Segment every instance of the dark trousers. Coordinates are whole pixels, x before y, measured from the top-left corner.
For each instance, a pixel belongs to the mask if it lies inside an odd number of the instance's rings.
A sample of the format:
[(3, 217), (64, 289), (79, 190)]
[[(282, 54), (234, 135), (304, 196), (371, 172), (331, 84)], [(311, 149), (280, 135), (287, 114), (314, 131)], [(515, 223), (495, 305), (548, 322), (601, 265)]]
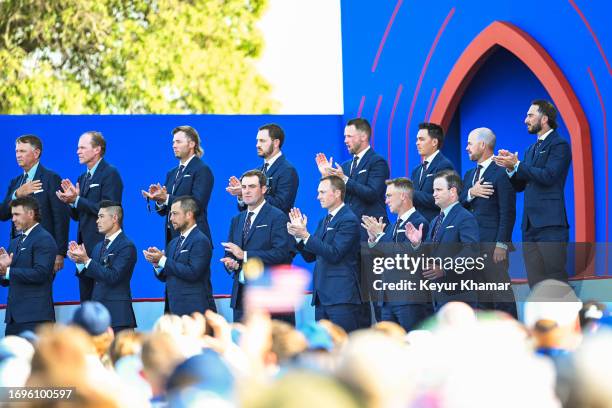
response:
[(34, 322), (19, 323), (15, 322), (7, 323), (5, 331), (5, 336), (14, 335), (18, 335), (24, 331), (29, 330), (35, 332), (36, 328), (40, 325), (46, 323), (52, 323), (49, 321), (38, 321)]
[(94, 286), (94, 280), (81, 274), (77, 274), (79, 282), (80, 302), (82, 303), (88, 301), (92, 299), (93, 290)]
[(541, 281), (548, 279), (552, 279), (567, 282), (568, 276), (566, 268), (567, 250), (567, 244), (569, 240), (569, 229), (564, 227), (554, 227), (534, 228), (528, 225), (526, 230), (523, 233), (523, 253), (529, 286), (531, 288)]
[[(277, 320), (285, 322), (295, 327), (296, 324), (295, 319), (295, 315), (294, 311), (289, 313), (271, 313), (271, 320)], [(233, 309), (233, 322), (242, 322), (244, 315), (244, 309)]]
[(408, 332), (417, 328), (421, 322), (434, 313), (431, 304), (418, 303), (416, 304), (395, 304), (391, 302), (385, 302), (381, 308), (382, 316), (382, 321), (389, 321), (397, 323), (401, 326)]
[(343, 328), (348, 333), (362, 328), (363, 318), (364, 304), (368, 306), (368, 312), (369, 310), (369, 306), (368, 302), (363, 304), (347, 304), (325, 305), (315, 305), (315, 320), (318, 321), (324, 319), (330, 320), (333, 323)]
[(478, 271), (474, 273), (475, 280), (485, 283), (499, 283), (508, 284), (508, 290), (478, 291), (478, 308), (484, 310), (497, 310), (505, 312), (517, 319), (517, 312), (515, 296), (511, 286), (511, 280), (508, 272), (509, 268), (509, 252), (505, 261), (497, 263), (493, 262), (493, 253), (494, 247), (491, 247), (484, 251), (482, 256), (486, 259), (484, 271)]

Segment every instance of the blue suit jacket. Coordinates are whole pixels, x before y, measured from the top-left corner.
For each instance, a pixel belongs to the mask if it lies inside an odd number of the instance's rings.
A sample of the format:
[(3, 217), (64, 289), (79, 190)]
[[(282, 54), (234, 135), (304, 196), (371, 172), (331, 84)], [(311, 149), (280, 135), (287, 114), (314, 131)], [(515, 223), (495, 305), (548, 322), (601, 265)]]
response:
[(306, 262), (316, 262), (313, 279), (313, 290), (312, 305), (329, 305), (349, 303), (358, 305), (362, 302), (359, 288), (360, 254), (360, 221), (346, 204), (331, 220), (326, 230), (323, 230), (324, 219), (320, 221), (314, 234), (310, 235), (307, 242), (298, 244), (298, 249)]
[[(363, 215), (368, 215), (377, 218), (383, 217), (384, 221), (388, 223), (385, 201), (386, 181), (389, 177), (390, 173), (387, 161), (371, 148), (370, 148), (360, 161), (352, 176), (347, 180), (345, 202), (351, 209), (355, 216), (360, 220)], [(352, 163), (352, 159), (343, 163), (342, 166), (345, 175), (349, 176)], [(367, 240), (367, 233), (364, 228), (360, 233), (362, 241)]]
[[(60, 254), (66, 256), (68, 242), (69, 222), (70, 217), (69, 210), (65, 204), (59, 200), (55, 192), (60, 189), (61, 179), (59, 175), (43, 166), (40, 162), (34, 176), (34, 180), (39, 180), (42, 184), (41, 190), (32, 194), (36, 199), (40, 207), (41, 220), (41, 224), (55, 239)], [(21, 183), (23, 175), (19, 175), (11, 180), (4, 200), (0, 205), (0, 220), (5, 221), (10, 220), (12, 217), (9, 204), (12, 199), (13, 194)], [(14, 226), (11, 227), (11, 238), (15, 238), (16, 232)]]
[(378, 242), (388, 242), (386, 243), (395, 242), (399, 243), (402, 242), (407, 242), (408, 240), (405, 234), (405, 228), (408, 223), (412, 223), (413, 226), (418, 229), (421, 224), (423, 224), (423, 235), (427, 236), (429, 229), (429, 223), (418, 211), (414, 211), (408, 219), (400, 224), (395, 239), (393, 237), (393, 232), (395, 224), (389, 224), (385, 229), (385, 234), (380, 238)]
[(212, 286), (210, 282), (210, 266), (212, 251), (210, 242), (206, 235), (196, 227), (190, 233), (184, 241), (177, 254), (177, 246), (179, 237), (175, 238), (168, 243), (166, 253), (167, 257), (165, 265), (159, 274), (156, 274), (157, 278), (166, 283), (168, 302), (170, 313), (178, 315), (190, 314), (196, 311), (203, 313), (206, 309), (216, 310), (214, 305), (209, 304), (212, 298)]
[(483, 181), (491, 183), (494, 189), (494, 193), (487, 199), (478, 197), (474, 197), (471, 201), (467, 200), (468, 191), (473, 185), (473, 179), (476, 171), (476, 167), (465, 173), (463, 181), (463, 189), (460, 196), (460, 200), (462, 205), (471, 212), (476, 219), (479, 227), (479, 234), (481, 242), (486, 243), (506, 243), (511, 251), (512, 247), (512, 231), (514, 227), (516, 215), (516, 193), (511, 184), (504, 168), (498, 166), (492, 162), (480, 176)]
[[(266, 202), (279, 209), (287, 214), (294, 205), (299, 183), (299, 176), (294, 166), (282, 155), (267, 169), (267, 190), (265, 196)], [(241, 211), (248, 207), (244, 204), (238, 206)], [(259, 168), (263, 171), (263, 165)]]
[[(480, 256), (480, 241), (478, 224), (474, 216), (458, 203), (452, 207), (448, 214), (444, 219), (441, 225), (435, 241), (433, 236), (435, 227), (436, 217), (432, 221), (423, 248), (427, 256), (445, 259), (452, 258), (456, 260), (459, 258), (476, 258)], [(459, 282), (464, 279), (471, 279), (473, 275), (472, 269), (467, 269), (460, 274), (452, 270), (445, 270), (445, 276), (441, 278), (441, 281), (454, 282)]]
[[(282, 211), (266, 201), (251, 226), (245, 242), (243, 242), (242, 233), (247, 214), (246, 210), (232, 218), (228, 240), (247, 252), (247, 259), (259, 258), (266, 267), (292, 263), (291, 249), (293, 248), (292, 238), (287, 231), (288, 216)], [(238, 282), (239, 272), (234, 272), (233, 277), (233, 283), (231, 303), (232, 308), (242, 309), (243, 285)], [(225, 256), (234, 257), (226, 252)]]
[(207, 217), (207, 209), (214, 183), (214, 177), (211, 170), (201, 159), (196, 156), (191, 159), (180, 178), (176, 181), (176, 176), (180, 166), (175, 167), (167, 173), (165, 184), (169, 195), (168, 204), (157, 208), (158, 214), (166, 217), (166, 243), (179, 235), (168, 221), (171, 206), (176, 198), (182, 196), (190, 196), (194, 198), (198, 204), (200, 212), (196, 219), (197, 226), (208, 238), (212, 244), (212, 240)]
[(76, 209), (70, 206), (71, 216), (78, 224), (78, 243), (84, 243), (86, 249), (88, 254), (93, 253), (93, 249), (96, 244), (104, 239), (104, 235), (99, 233), (96, 222), (98, 217), (99, 203), (104, 200), (112, 200), (120, 203), (122, 199), (123, 184), (120, 175), (116, 168), (102, 159), (99, 164), (90, 182), (89, 189), (83, 191), (84, 189), (87, 171), (80, 175), (78, 180), (81, 190)]
[(57, 252), (57, 246), (53, 238), (39, 223), (29, 234), (23, 242), (19, 251), (17, 251), (17, 239), (12, 240), (8, 249), (8, 253), (13, 253), (13, 259), (9, 273), (9, 279), (2, 279), (2, 286), (9, 286), (5, 323), (21, 323), (45, 321), (55, 321), (55, 316), (52, 296), (53, 268)]
[(413, 203), (416, 208), (430, 223), (434, 217), (438, 215), (440, 211), (439, 207), (435, 203), (433, 197), (433, 181), (437, 172), (448, 169), (454, 170), (454, 166), (440, 151), (428, 166), (422, 178), (420, 178), (421, 175), (422, 163), (413, 170), (411, 176), (414, 186)]
[(92, 300), (100, 302), (109, 310), (112, 320), (111, 326), (115, 327), (119, 326), (136, 327), (136, 321), (132, 305), (132, 299), (130, 283), (137, 258), (135, 246), (122, 231), (113, 241), (107, 249), (103, 258), (101, 258), (101, 251), (103, 242), (99, 242), (94, 248), (89, 266), (83, 270), (82, 274), (95, 280), (93, 289)]
[(524, 192), (524, 204), (522, 224), (522, 230), (525, 231), (529, 225), (535, 228), (550, 227), (569, 227), (566, 211), (564, 189), (571, 161), (571, 151), (568, 142), (559, 136), (557, 132), (553, 130), (542, 143), (537, 152), (535, 150), (535, 142), (525, 153), (516, 173), (509, 179), (517, 192)]

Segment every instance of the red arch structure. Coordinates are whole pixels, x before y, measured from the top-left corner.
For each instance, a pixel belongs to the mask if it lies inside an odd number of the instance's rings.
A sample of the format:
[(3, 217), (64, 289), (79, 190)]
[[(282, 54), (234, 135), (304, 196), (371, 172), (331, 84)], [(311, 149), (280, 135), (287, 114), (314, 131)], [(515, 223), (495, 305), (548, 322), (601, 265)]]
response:
[(595, 242), (594, 191), (590, 130), (586, 116), (571, 86), (558, 66), (542, 46), (524, 31), (510, 23), (495, 21), (480, 33), (468, 46), (455, 64), (440, 92), (430, 118), (432, 122), (439, 123), (447, 129), (466, 89), (479, 69), (499, 47), (503, 47), (522, 61), (536, 76), (552, 98), (569, 132), (571, 141), (574, 179), (575, 219), (575, 242)]

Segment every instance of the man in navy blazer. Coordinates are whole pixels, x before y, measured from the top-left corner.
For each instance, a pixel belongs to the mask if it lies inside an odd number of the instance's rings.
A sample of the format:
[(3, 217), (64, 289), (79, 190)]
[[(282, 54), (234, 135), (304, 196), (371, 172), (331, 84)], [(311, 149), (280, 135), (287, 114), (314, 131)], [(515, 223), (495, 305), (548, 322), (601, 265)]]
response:
[[(407, 224), (410, 223), (418, 228), (422, 225), (424, 235), (427, 235), (429, 228), (429, 222), (414, 208), (412, 199), (414, 190), (412, 181), (403, 177), (386, 180), (386, 202), (391, 213), (397, 214), (397, 221), (393, 224), (385, 225), (382, 220), (367, 216), (362, 217), (362, 226), (368, 233), (368, 244), (370, 248), (380, 247), (386, 244), (401, 243), (406, 243), (408, 240), (405, 233)], [(398, 323), (407, 331), (415, 329), (417, 325), (432, 313), (431, 303), (406, 294), (403, 299), (384, 300), (379, 303), (381, 307), (381, 317), (383, 321), (392, 321)], [(398, 245), (390, 245), (382, 251), (387, 256), (394, 255), (402, 251)], [(392, 298), (397, 296), (388, 296)]]
[[(344, 131), (345, 138), (344, 142), (353, 158), (340, 165), (336, 164), (335, 169), (322, 152), (316, 155), (316, 161), (322, 176), (333, 175), (340, 177), (346, 183), (346, 193), (345, 202), (359, 220), (365, 215), (377, 218), (382, 217), (385, 223), (389, 223), (385, 205), (385, 181), (391, 176), (387, 161), (373, 150), (370, 145), (372, 131), (369, 122), (362, 118), (356, 118), (348, 121)], [(371, 322), (370, 305), (368, 301), (363, 307), (363, 326), (369, 326)], [(375, 303), (373, 306), (376, 319), (380, 321), (381, 317), (380, 309)], [(361, 242), (366, 242), (368, 238), (367, 231), (360, 229)]]
[(52, 295), (53, 270), (57, 249), (56, 241), (40, 224), (40, 210), (37, 200), (31, 196), (24, 196), (11, 201), (10, 205), (14, 226), (23, 233), (11, 241), (8, 251), (0, 247), (0, 283), (4, 286), (9, 286), (9, 290), (5, 318), (6, 328), (5, 335), (16, 335), (26, 330), (35, 330), (40, 323), (55, 321), (55, 316)]
[(435, 312), (445, 304), (452, 301), (461, 301), (475, 307), (477, 303), (477, 293), (474, 289), (474, 273), (478, 273), (484, 269), (484, 261), (480, 255), (480, 243), (478, 224), (474, 216), (459, 203), (459, 195), (462, 189), (461, 177), (454, 170), (445, 170), (435, 175), (433, 184), (435, 204), (440, 208), (439, 214), (433, 220), (422, 246), (423, 228), (407, 223), (406, 235), (414, 248), (416, 248), (428, 258), (422, 275), (426, 283), (442, 284), (444, 285), (432, 288), (432, 296)]
[(566, 269), (567, 242), (569, 241), (569, 225), (566, 212), (564, 190), (571, 161), (571, 150), (568, 142), (557, 133), (557, 111), (551, 103), (545, 100), (534, 100), (529, 108), (525, 121), (529, 134), (537, 134), (537, 142), (530, 146), (524, 155), (522, 162), (518, 160), (518, 155), (502, 149), (494, 159), (497, 164), (504, 167), (512, 185), (517, 192), (524, 192), (524, 203), (522, 223), (523, 252), (530, 288), (545, 279), (567, 281), (568, 277)]
[[(292, 259), (291, 249), (293, 248), (287, 229), (288, 217), (284, 212), (267, 202), (266, 195), (266, 178), (262, 171), (252, 170), (244, 173), (241, 178), (242, 192), (242, 200), (248, 207), (232, 219), (227, 242), (222, 243), (225, 249), (225, 256), (221, 259), (227, 271), (233, 274), (233, 284), (231, 302), (234, 322), (241, 321), (244, 312), (243, 296), (248, 277), (243, 273), (243, 266), (249, 259), (258, 258), (263, 264), (265, 268), (291, 263)], [(293, 311), (285, 314), (274, 314), (273, 319), (283, 320), (295, 326), (295, 319)]]
[[(258, 156), (263, 158), (264, 162), (260, 169), (266, 177), (267, 183), (265, 195), (266, 202), (287, 214), (294, 205), (295, 200), (299, 184), (299, 178), (295, 167), (289, 162), (281, 151), (285, 138), (284, 130), (278, 124), (267, 124), (260, 127), (258, 131), (256, 148)], [(225, 190), (238, 198), (239, 208), (241, 211), (247, 208), (247, 204), (242, 200), (242, 187), (241, 182), (237, 177), (233, 176), (229, 178), (229, 185)]]
[(287, 226), (288, 231), (298, 242), (297, 248), (306, 262), (316, 262), (314, 269), (312, 303), (315, 307), (315, 320), (327, 319), (340, 326), (348, 332), (361, 328), (363, 324), (362, 305), (359, 284), (360, 223), (356, 216), (344, 202), (346, 188), (342, 179), (337, 176), (326, 176), (321, 179), (318, 188), (318, 199), (323, 207), (329, 214), (319, 222), (315, 233), (311, 235), (307, 229), (307, 218), (297, 207), (289, 213), (290, 222)]
[(207, 216), (207, 209), (214, 183), (214, 178), (211, 169), (202, 160), (203, 151), (198, 133), (192, 126), (179, 126), (173, 129), (173, 148), (175, 156), (179, 161), (179, 165), (168, 172), (163, 187), (159, 184), (149, 186), (149, 191), (141, 191), (144, 197), (155, 202), (157, 213), (166, 218), (165, 229), (166, 245), (180, 234), (174, 227), (170, 219), (172, 205), (177, 197), (190, 196), (194, 198), (200, 210), (197, 216), (196, 222), (199, 230), (203, 232), (212, 244), (211, 234)]
[(195, 199), (189, 196), (175, 198), (170, 211), (170, 220), (174, 229), (180, 234), (168, 243), (165, 253), (155, 247), (151, 247), (143, 251), (146, 260), (153, 264), (155, 276), (161, 281), (166, 283), (166, 291), (168, 312), (177, 315), (190, 314), (194, 312), (203, 313), (207, 310), (216, 311), (212, 294), (212, 286), (210, 282), (210, 265), (212, 253), (212, 247), (208, 238), (198, 227), (196, 221), (199, 210), (198, 204)]
[(440, 210), (436, 204), (433, 195), (433, 183), (435, 175), (442, 170), (454, 170), (453, 164), (445, 157), (441, 151), (444, 140), (444, 132), (441, 126), (433, 123), (419, 123), (419, 129), (416, 144), (418, 152), (423, 161), (412, 171), (411, 178), (415, 187), (413, 202), (417, 210), (430, 222), (438, 215)]
[[(16, 138), (16, 159), (19, 166), (23, 169), (23, 173), (10, 181), (6, 196), (0, 206), (0, 219), (4, 221), (11, 219), (10, 201), (17, 198), (31, 195), (36, 198), (40, 208), (41, 224), (55, 239), (58, 250), (54, 265), (54, 272), (61, 270), (64, 264), (64, 258), (67, 252), (69, 223), (70, 218), (68, 209), (58, 198), (55, 193), (60, 188), (61, 180), (60, 176), (43, 166), (40, 162), (43, 148), (42, 141), (36, 135), (24, 135)], [(19, 231), (12, 224), (11, 231), (11, 239), (16, 237)]]
[[(61, 181), (61, 188), (56, 193), (60, 200), (69, 205), (71, 218), (78, 222), (77, 243), (83, 244), (88, 253), (92, 253), (94, 246), (104, 239), (104, 235), (99, 233), (96, 222), (98, 217), (99, 203), (104, 200), (121, 202), (122, 198), (123, 185), (120, 175), (116, 168), (105, 161), (104, 157), (106, 150), (106, 142), (102, 134), (96, 131), (87, 131), (79, 139), (77, 153), (80, 163), (86, 165), (87, 171), (80, 176), (75, 187), (68, 178)], [(80, 298), (81, 302), (91, 300), (94, 283), (93, 279), (77, 274), (79, 281)]]
[[(467, 171), (464, 176), (463, 183), (463, 188), (460, 198), (462, 205), (471, 212), (478, 222), (481, 245), (481, 254), (486, 255), (486, 266), (482, 274), (477, 274), (476, 278), (484, 282), (499, 283), (511, 283), (508, 272), (509, 266), (509, 252), (514, 250), (512, 243), (512, 236), (516, 215), (516, 193), (509, 181), (504, 169), (496, 165), (492, 160), (496, 142), (496, 135), (489, 128), (477, 128), (469, 133), (466, 150), (471, 161), (476, 162), (477, 166)], [(496, 291), (482, 294), (479, 298), (479, 308), (505, 311), (516, 318), (517, 312), (513, 291), (510, 289), (506, 291)]]
[(97, 224), (99, 232), (105, 236), (104, 241), (99, 242), (94, 248), (90, 258), (83, 244), (79, 245), (73, 240), (70, 244), (68, 256), (76, 265), (79, 274), (87, 276), (95, 281), (92, 297), (92, 300), (99, 302), (107, 308), (111, 317), (111, 325), (115, 334), (126, 329), (132, 329), (136, 327), (136, 321), (132, 305), (132, 299), (130, 283), (136, 262), (136, 248), (122, 230), (123, 216), (123, 211), (120, 203), (109, 201), (101, 201)]

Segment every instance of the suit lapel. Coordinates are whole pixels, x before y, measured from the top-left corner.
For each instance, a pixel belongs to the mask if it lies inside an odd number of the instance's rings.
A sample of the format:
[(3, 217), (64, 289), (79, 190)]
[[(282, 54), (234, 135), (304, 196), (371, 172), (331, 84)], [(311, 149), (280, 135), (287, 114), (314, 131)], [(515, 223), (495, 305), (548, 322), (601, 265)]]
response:
[(243, 245), (246, 245), (252, 236), (257, 226), (263, 224), (262, 220), (264, 220), (266, 215), (269, 210), (268, 205), (268, 203), (265, 203), (258, 214), (257, 215), (255, 219), (251, 224), (251, 226), (246, 238), (245, 243), (244, 241)]
[(171, 191), (176, 192), (185, 177), (188, 173), (192, 177), (191, 173), (190, 173), (195, 165), (195, 161), (200, 159), (196, 156), (194, 156), (185, 168), (183, 172), (183, 173), (179, 179), (176, 179), (176, 176), (179, 170), (180, 165), (176, 167), (175, 171), (173, 173), (173, 179), (175, 180), (173, 189)]
[[(369, 162), (370, 158), (373, 153), (373, 151), (371, 147), (370, 148), (364, 155), (359, 162), (351, 178), (356, 178), (360, 171), (364, 169)], [(349, 167), (349, 173), (350, 171), (350, 165)]]

